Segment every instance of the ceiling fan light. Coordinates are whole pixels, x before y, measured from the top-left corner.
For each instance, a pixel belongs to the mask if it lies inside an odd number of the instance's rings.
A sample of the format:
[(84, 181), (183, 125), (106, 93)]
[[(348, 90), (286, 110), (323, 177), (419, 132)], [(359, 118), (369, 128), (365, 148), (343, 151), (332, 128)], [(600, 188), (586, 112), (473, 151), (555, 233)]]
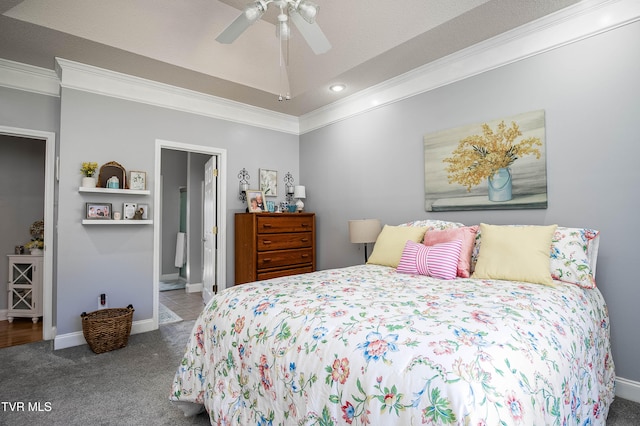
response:
[(245, 17), (252, 23), (260, 19), (266, 10), (267, 6), (262, 0), (259, 0), (254, 3), (247, 5), (244, 11)]
[(305, 0), (301, 0), (297, 7), (298, 12), (308, 23), (312, 24), (314, 23), (319, 9), (319, 6), (312, 2)]
[(283, 13), (278, 16), (278, 23), (276, 26), (276, 36), (282, 40), (288, 40), (291, 34), (290, 27), (288, 24), (288, 18), (286, 14)]

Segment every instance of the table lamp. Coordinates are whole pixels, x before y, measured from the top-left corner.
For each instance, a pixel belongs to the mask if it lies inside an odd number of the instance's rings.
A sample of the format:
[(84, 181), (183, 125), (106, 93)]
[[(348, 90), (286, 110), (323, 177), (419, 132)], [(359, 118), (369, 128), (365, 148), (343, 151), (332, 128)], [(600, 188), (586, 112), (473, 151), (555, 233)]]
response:
[(304, 204), (302, 200), (302, 199), (306, 198), (306, 193), (305, 186), (297, 185), (294, 187), (294, 191), (293, 198), (299, 199), (296, 203), (296, 208), (298, 212), (302, 212), (304, 208)]
[(365, 264), (368, 260), (367, 249), (367, 244), (370, 243), (375, 242), (381, 231), (381, 222), (377, 219), (364, 219), (360, 220), (349, 220), (349, 237), (351, 243), (360, 243), (364, 244)]

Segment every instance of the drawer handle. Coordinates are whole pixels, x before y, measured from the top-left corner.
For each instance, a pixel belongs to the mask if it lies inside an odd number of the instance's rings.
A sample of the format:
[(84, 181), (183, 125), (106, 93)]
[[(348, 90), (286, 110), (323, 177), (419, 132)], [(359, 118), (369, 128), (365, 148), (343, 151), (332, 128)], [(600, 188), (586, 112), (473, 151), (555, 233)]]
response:
[(269, 223), (264, 223), (263, 226), (263, 228), (270, 228), (273, 226)]
[(307, 227), (310, 225), (307, 223), (302, 223), (301, 226), (303, 227)]
[(264, 240), (263, 243), (264, 245), (268, 245), (272, 243), (271, 242), (270, 240)]
[(307, 238), (301, 238), (301, 242), (307, 242), (310, 240)]
[(301, 256), (302, 258), (306, 258), (310, 256), (307, 254), (302, 254)]
[(271, 259), (269, 258), (265, 258), (264, 260), (263, 258), (263, 263), (267, 263), (271, 262)]

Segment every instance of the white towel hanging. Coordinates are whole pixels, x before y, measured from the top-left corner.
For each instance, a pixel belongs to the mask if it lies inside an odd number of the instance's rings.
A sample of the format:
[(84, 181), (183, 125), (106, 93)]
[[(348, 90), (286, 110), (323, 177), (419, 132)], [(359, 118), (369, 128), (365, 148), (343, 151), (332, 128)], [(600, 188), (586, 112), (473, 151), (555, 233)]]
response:
[(180, 268), (185, 264), (186, 240), (186, 234), (181, 232), (177, 233), (176, 249), (175, 262), (175, 267)]

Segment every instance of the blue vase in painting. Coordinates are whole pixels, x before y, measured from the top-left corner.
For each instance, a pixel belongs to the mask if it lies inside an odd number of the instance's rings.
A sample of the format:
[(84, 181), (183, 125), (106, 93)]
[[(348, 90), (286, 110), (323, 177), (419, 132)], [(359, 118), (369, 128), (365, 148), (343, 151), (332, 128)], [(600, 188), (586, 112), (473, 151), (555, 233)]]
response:
[(512, 178), (510, 168), (506, 167), (497, 170), (493, 175), (488, 178), (488, 197), (490, 201), (498, 202), (503, 201), (508, 201), (512, 199)]

